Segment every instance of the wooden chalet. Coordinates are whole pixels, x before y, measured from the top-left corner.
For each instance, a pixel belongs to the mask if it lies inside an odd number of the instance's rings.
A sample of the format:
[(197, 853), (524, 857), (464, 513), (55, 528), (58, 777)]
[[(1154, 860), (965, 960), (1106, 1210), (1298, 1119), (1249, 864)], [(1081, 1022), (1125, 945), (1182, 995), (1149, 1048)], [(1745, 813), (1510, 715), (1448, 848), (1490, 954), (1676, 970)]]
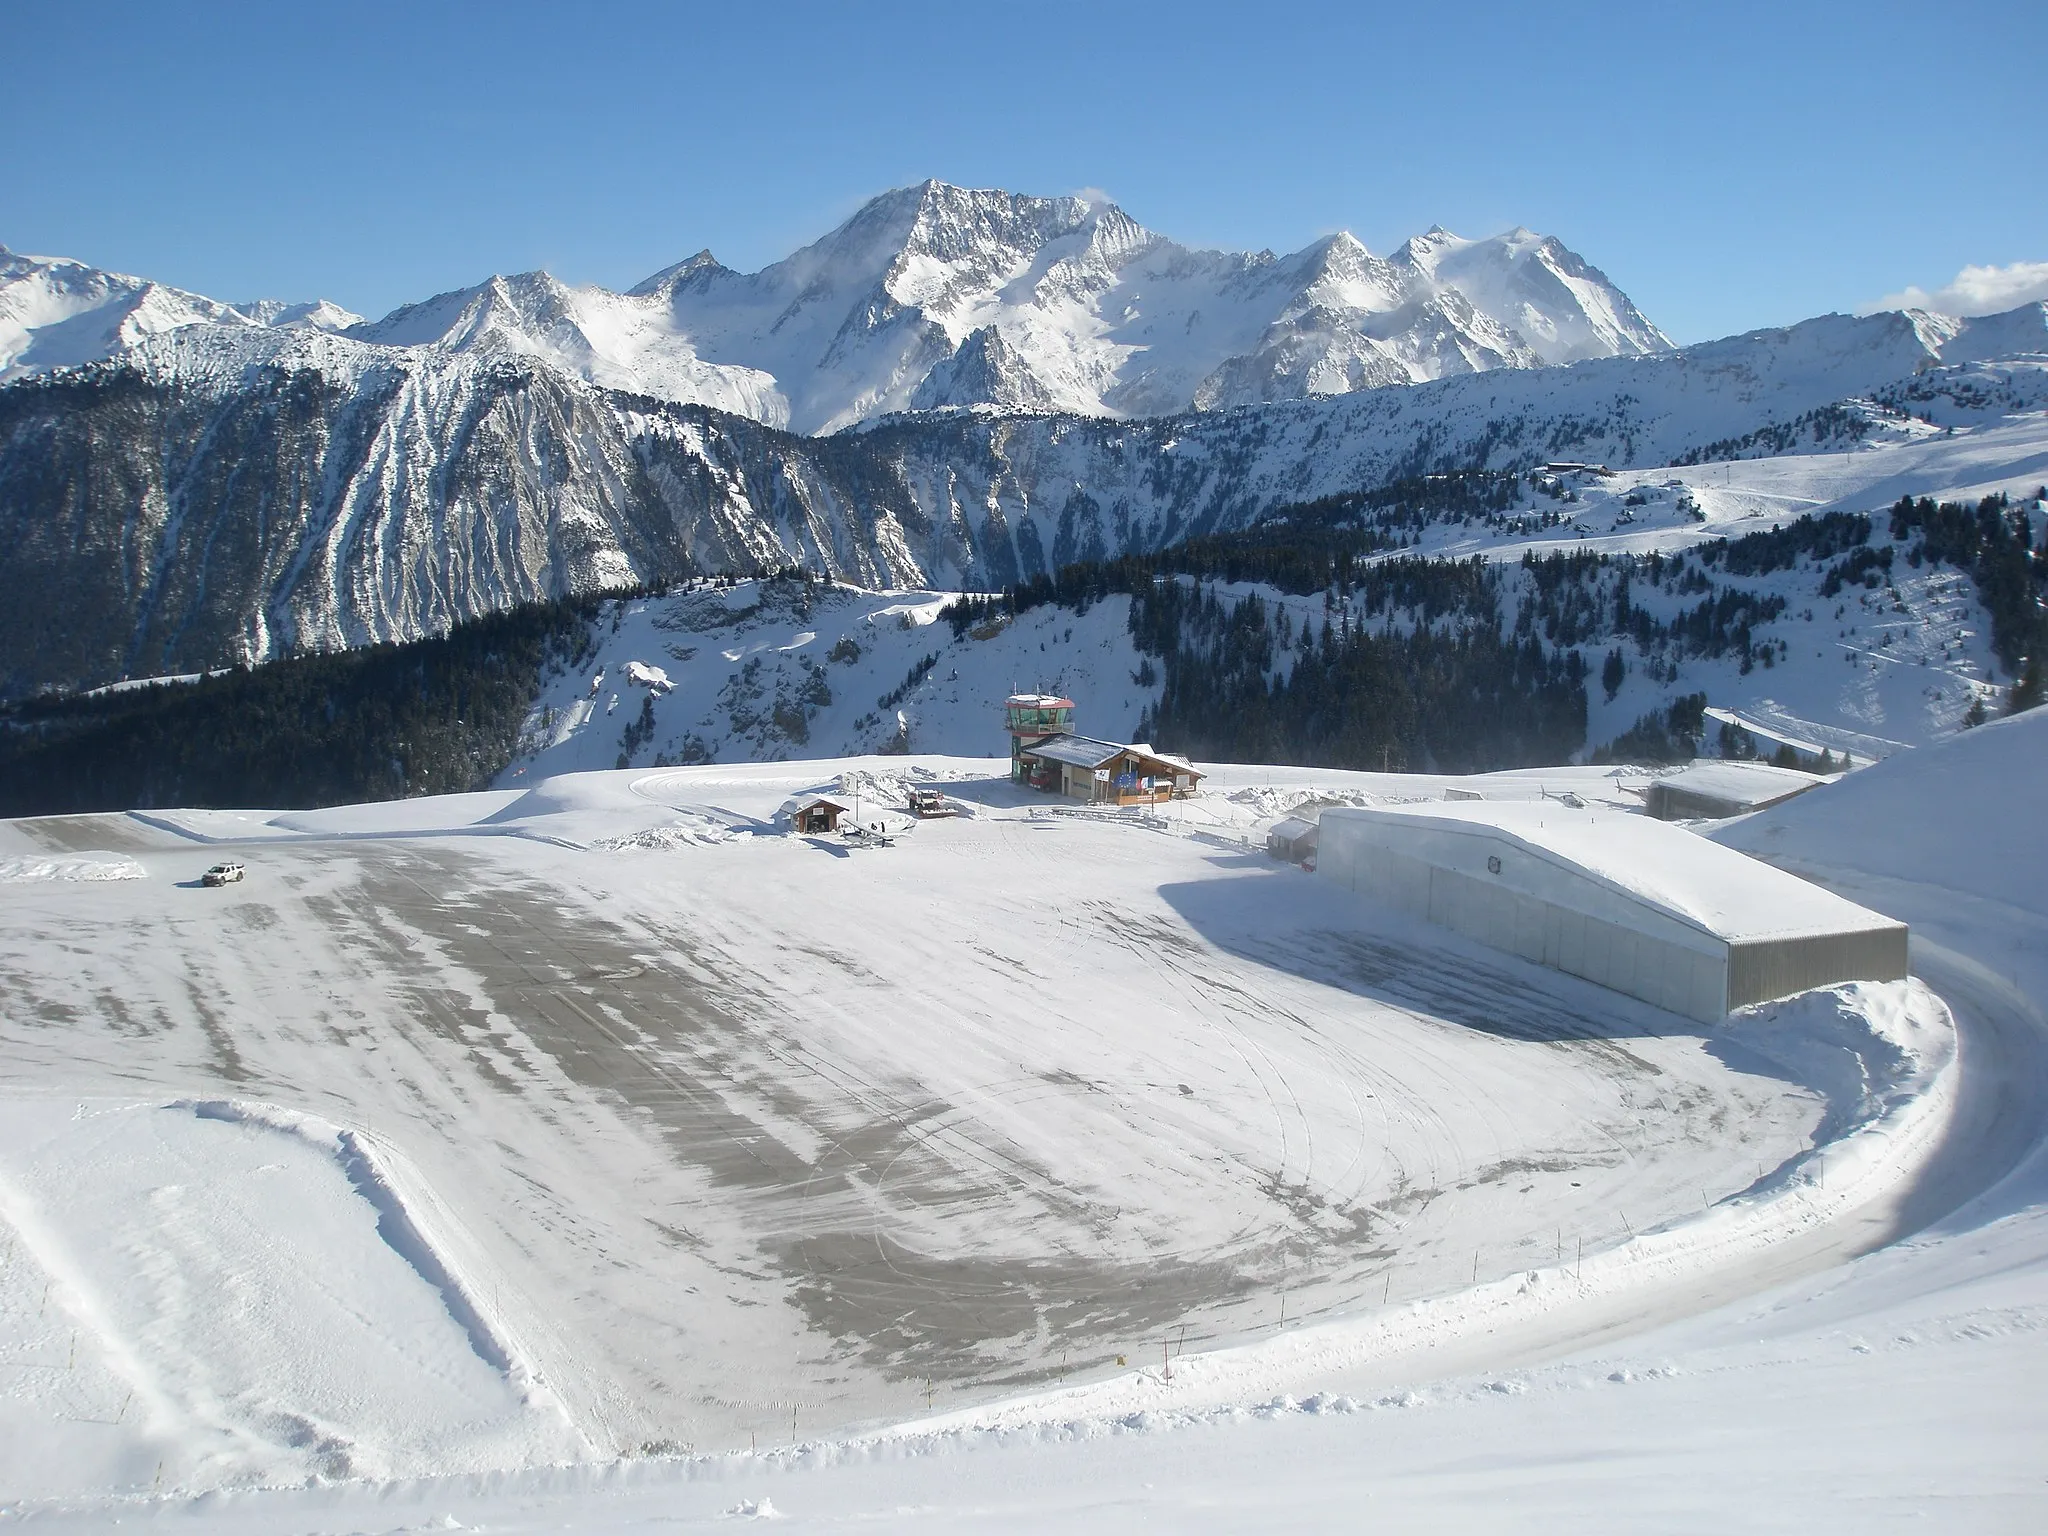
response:
[(1020, 781), (1034, 788), (1058, 793), (1093, 804), (1122, 805), (1161, 803), (1193, 794), (1203, 775), (1185, 759), (1157, 752), (1146, 744), (1126, 745), (1063, 732), (1019, 747), (1017, 753)]
[(785, 803), (780, 813), (788, 822), (792, 830), (801, 835), (831, 834), (838, 831), (840, 820), (848, 811), (848, 807), (823, 795), (808, 795), (797, 797)]

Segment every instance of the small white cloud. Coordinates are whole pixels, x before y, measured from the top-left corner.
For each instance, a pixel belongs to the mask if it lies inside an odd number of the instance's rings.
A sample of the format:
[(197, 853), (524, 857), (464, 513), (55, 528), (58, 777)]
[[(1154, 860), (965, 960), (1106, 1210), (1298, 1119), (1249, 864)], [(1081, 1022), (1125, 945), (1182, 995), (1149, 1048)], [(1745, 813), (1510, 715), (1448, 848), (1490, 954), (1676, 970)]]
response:
[(2001, 313), (2031, 302), (2048, 300), (2048, 262), (2018, 262), (2006, 266), (1966, 265), (1948, 285), (1930, 292), (1915, 286), (1887, 296), (1868, 307), (1865, 312), (1914, 308), (1958, 316), (1977, 316)]
[(1113, 200), (1107, 191), (1098, 187), (1084, 187), (1072, 194), (1093, 207), (1099, 207), (1112, 204)]

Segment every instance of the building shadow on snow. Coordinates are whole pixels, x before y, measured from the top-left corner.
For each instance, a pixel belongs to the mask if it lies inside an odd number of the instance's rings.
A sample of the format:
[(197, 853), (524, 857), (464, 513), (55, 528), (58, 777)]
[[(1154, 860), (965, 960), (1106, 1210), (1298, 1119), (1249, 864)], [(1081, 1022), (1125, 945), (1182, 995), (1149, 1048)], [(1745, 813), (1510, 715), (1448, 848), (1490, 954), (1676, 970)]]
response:
[(1710, 1035), (1698, 1022), (1477, 944), (1316, 877), (1248, 855), (1217, 857), (1219, 867), (1238, 868), (1267, 863), (1271, 875), (1161, 885), (1160, 895), (1201, 937), (1232, 955), (1401, 1010), (1509, 1039), (1548, 1042)]

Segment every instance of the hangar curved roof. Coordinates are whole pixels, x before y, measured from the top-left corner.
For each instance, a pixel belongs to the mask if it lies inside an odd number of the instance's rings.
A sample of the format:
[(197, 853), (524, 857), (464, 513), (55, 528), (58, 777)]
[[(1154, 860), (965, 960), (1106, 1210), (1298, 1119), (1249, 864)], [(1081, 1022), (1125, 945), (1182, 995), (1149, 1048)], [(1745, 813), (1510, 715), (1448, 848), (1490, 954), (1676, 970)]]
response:
[(1896, 921), (1849, 901), (1817, 885), (1673, 825), (1642, 816), (1570, 808), (1556, 801), (1535, 802), (1446, 802), (1388, 808), (1327, 810), (1323, 821), (1360, 819), (1400, 825), (1420, 837), (1438, 839), (1447, 865), (1484, 867), (1483, 842), (1514, 845), (1534, 857), (1496, 871), (1496, 876), (1538, 898), (1567, 896), (1555, 882), (1575, 875), (1593, 881), (1699, 931), (1731, 944), (1898, 927)]

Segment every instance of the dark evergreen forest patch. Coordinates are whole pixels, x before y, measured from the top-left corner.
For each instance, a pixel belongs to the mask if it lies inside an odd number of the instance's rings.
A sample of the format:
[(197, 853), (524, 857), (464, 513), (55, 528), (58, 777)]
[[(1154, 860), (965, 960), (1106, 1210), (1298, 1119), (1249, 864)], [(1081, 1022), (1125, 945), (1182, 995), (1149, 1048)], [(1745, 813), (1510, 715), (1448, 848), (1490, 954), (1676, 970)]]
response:
[(523, 720), (549, 668), (579, 663), (587, 653), (598, 598), (531, 605), (465, 623), (442, 637), (244, 667), (193, 683), (156, 685), (84, 696), (35, 699), (0, 713), (0, 817), (154, 807), (255, 807), (289, 809), (465, 791), (486, 787), (510, 760)]

